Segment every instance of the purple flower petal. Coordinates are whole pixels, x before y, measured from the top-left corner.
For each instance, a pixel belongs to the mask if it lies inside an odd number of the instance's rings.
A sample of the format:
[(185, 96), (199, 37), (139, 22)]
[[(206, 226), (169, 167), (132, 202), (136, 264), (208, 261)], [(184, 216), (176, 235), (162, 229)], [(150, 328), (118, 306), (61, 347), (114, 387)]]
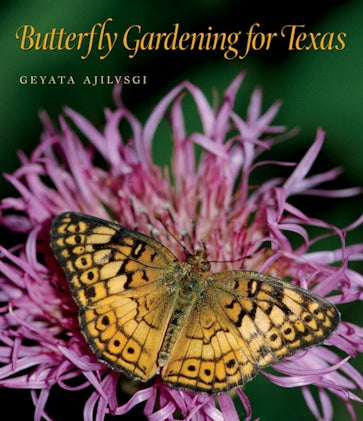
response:
[(318, 130), (315, 142), (313, 144), (290, 176), (284, 184), (284, 188), (288, 196), (303, 189), (302, 182), (309, 171), (317, 156), (323, 144), (325, 132), (321, 130)]

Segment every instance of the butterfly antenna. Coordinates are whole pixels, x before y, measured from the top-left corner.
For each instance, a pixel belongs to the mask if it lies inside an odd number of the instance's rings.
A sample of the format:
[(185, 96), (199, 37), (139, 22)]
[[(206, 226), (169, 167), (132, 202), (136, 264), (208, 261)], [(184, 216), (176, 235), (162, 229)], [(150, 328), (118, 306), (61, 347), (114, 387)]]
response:
[[(183, 250), (186, 256), (191, 256), (191, 254), (189, 250), (187, 248), (184, 240), (180, 241), (175, 234), (172, 233), (166, 223), (164, 219), (158, 214), (156, 214), (155, 217), (162, 225), (168, 235), (170, 235), (175, 241)], [(170, 216), (171, 222), (174, 222), (173, 216), (172, 218), (169, 208), (168, 210), (167, 208), (168, 214)]]
[[(190, 232), (184, 231), (182, 234), (182, 242), (184, 245), (184, 247), (186, 243), (185, 239), (187, 239), (188, 242), (193, 254), (195, 254), (195, 250), (193, 242), (191, 237), (189, 233)], [(191, 255), (190, 251), (189, 254), (190, 255)]]
[(196, 225), (195, 220), (196, 219), (192, 218), (192, 232), (193, 238), (197, 238), (196, 233)]
[(135, 209), (134, 203), (133, 196), (131, 196), (130, 204), (131, 212), (133, 216), (134, 221), (138, 220), (137, 219), (137, 215)]
[(167, 206), (165, 206), (165, 208), (171, 221), (173, 224), (174, 225), (175, 225), (175, 221), (173, 216), (171, 212), (169, 207)]
[(204, 240), (201, 240), (202, 248), (203, 246), (203, 251), (207, 252), (206, 244), (205, 244)]
[(145, 209), (140, 209), (140, 211), (143, 215), (145, 217), (147, 226), (150, 236), (159, 241), (160, 241), (159, 233), (157, 229), (153, 227), (155, 226), (154, 225), (151, 220), (149, 215), (146, 211)]
[(214, 263), (231, 263), (243, 261), (246, 259), (254, 257), (252, 255), (248, 255), (246, 256), (241, 256), (238, 258), (231, 260), (209, 260), (209, 262)]

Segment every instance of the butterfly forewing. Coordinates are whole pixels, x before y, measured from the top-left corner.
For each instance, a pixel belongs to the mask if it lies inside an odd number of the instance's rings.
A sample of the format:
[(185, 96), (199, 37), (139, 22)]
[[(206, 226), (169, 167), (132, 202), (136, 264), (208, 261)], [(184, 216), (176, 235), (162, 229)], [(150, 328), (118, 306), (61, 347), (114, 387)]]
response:
[(331, 335), (339, 323), (340, 315), (334, 305), (306, 290), (257, 272), (238, 270), (226, 271), (214, 274), (204, 272), (207, 265), (200, 266), (201, 256), (190, 257), (187, 262), (181, 262), (165, 247), (154, 239), (116, 224), (86, 215), (68, 212), (55, 217), (51, 231), (51, 246), (69, 281), (73, 296), (79, 307), (79, 317), (82, 332), (98, 359), (109, 364), (113, 369), (123, 371), (135, 379), (148, 380), (161, 368), (161, 377), (165, 382), (174, 387), (213, 394), (242, 385), (255, 376), (259, 368), (275, 363), (303, 349), (321, 343)]
[(126, 372), (135, 378), (146, 380), (153, 376), (157, 369), (157, 358), (173, 306), (172, 292), (169, 284), (165, 282), (165, 278), (174, 268), (175, 256), (159, 243), (151, 238), (113, 223), (82, 214), (68, 212), (57, 216), (53, 221), (51, 232), (51, 247), (64, 270), (70, 283), (72, 294), (79, 307), (79, 317), (82, 331), (91, 348), (100, 360), (107, 362), (112, 368)]

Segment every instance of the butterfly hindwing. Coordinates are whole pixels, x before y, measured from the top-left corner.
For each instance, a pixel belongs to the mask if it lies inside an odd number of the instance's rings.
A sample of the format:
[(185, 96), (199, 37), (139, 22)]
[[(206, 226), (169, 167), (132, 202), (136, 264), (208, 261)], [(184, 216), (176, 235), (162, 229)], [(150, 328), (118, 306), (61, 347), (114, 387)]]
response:
[(340, 320), (340, 314), (334, 305), (309, 291), (261, 273), (249, 271), (227, 271), (216, 274), (216, 285), (220, 292), (220, 303), (225, 313), (238, 329), (240, 335), (248, 345), (258, 367), (264, 367), (291, 355), (297, 351), (322, 343), (336, 328)]
[(277, 362), (301, 350), (323, 342), (336, 328), (341, 316), (334, 305), (312, 293), (301, 288), (257, 272), (239, 270), (222, 272), (208, 276), (209, 286), (203, 300), (197, 301), (177, 340), (162, 374), (165, 381), (176, 387), (186, 387), (198, 392), (214, 393), (242, 385), (255, 376), (259, 368), (265, 367)]
[(256, 375), (257, 368), (252, 362), (251, 356), (246, 345), (228, 318), (218, 311), (218, 306), (213, 306), (213, 299), (209, 302), (195, 306), (179, 335), (173, 348), (170, 353), (170, 357), (162, 372), (163, 380), (170, 385), (180, 388), (186, 387), (196, 392), (213, 393), (224, 391), (245, 383)]

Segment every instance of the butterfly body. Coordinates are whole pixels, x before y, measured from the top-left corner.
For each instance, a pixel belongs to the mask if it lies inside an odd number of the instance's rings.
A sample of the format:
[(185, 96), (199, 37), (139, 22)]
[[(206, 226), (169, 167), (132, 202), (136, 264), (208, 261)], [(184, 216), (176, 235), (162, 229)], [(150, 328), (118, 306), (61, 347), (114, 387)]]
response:
[(258, 272), (239, 270), (231, 270), (213, 274), (204, 252), (188, 257), (185, 262), (180, 261), (165, 247), (154, 239), (114, 223), (78, 213), (67, 212), (56, 217), (53, 221), (51, 233), (51, 246), (69, 281), (73, 297), (78, 305), (81, 331), (98, 359), (136, 379), (147, 381), (160, 370), (162, 379), (173, 387), (184, 388), (198, 392), (217, 393), (243, 384), (255, 376), (259, 368), (275, 363), (299, 350), (321, 343), (334, 331), (339, 321), (339, 312), (332, 304), (308, 291)]

